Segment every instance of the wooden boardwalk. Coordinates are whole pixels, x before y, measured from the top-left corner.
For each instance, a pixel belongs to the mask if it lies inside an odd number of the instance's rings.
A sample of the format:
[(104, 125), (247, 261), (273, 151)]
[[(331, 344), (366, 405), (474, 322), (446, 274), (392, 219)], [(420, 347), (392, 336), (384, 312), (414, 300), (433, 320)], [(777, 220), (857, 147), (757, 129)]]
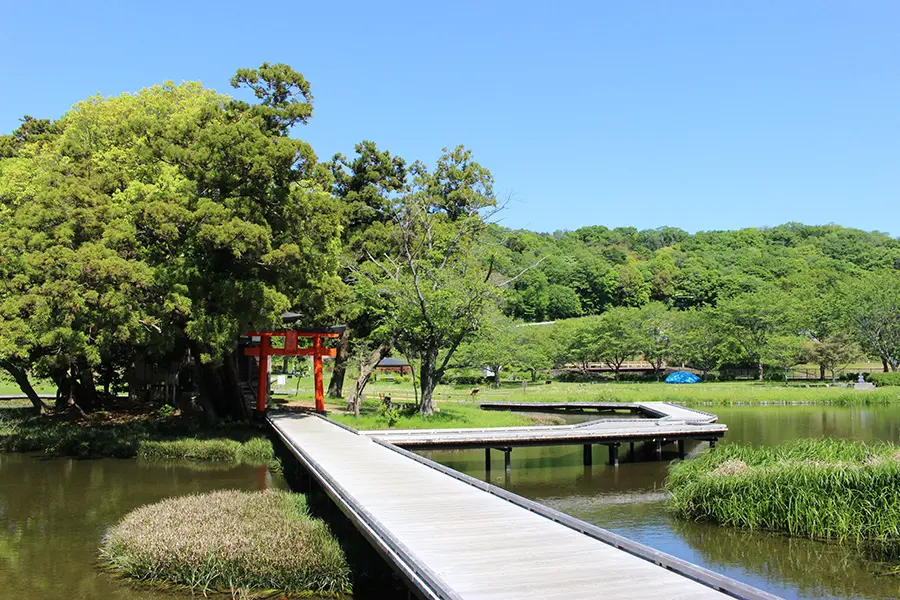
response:
[[(648, 402), (625, 405), (615, 404), (615, 408), (632, 408), (651, 418), (620, 418), (602, 419), (571, 425), (454, 429), (361, 431), (361, 434), (410, 449), (469, 448), (579, 444), (617, 444), (631, 442), (652, 442), (669, 443), (689, 439), (715, 441), (727, 432), (726, 425), (715, 423), (717, 416), (661, 402)], [(578, 410), (607, 408), (615, 403), (556, 403), (547, 405), (558, 409), (563, 406)], [(536, 403), (490, 403), (491, 408), (503, 406), (509, 409), (540, 411), (543, 405)]]
[(626, 539), (457, 472), (385, 442), (363, 435), (314, 414), (274, 415), (268, 417), (274, 431), (361, 532), (422, 598), (505, 600), (602, 598), (615, 599), (676, 598), (697, 600), (731, 597), (763, 600), (776, 597)]

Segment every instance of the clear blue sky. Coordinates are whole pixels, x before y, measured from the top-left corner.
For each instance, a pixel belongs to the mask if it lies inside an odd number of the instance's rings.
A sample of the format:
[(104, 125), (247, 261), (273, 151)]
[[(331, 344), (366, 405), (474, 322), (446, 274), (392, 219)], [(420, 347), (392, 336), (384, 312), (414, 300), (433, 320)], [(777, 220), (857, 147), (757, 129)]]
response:
[(900, 234), (900, 3), (893, 1), (744, 1), (496, 2), (206, 2), (47, 2), (36, 0), (5, 5), (0, 45), (0, 131), (12, 131), (21, 115), (58, 118), (75, 102), (97, 92), (110, 96), (168, 80), (196, 80), (224, 92), (235, 68), (257, 66), (263, 61), (288, 63), (309, 78), (316, 101), (313, 121), (296, 133), (311, 142), (323, 160), (365, 138), (407, 158), (433, 162), (444, 146), (465, 143), (495, 176), (499, 194), (513, 198), (502, 220), (507, 226), (549, 231), (591, 225), (650, 227), (673, 225), (692, 231), (770, 225), (791, 221), (839, 224)]

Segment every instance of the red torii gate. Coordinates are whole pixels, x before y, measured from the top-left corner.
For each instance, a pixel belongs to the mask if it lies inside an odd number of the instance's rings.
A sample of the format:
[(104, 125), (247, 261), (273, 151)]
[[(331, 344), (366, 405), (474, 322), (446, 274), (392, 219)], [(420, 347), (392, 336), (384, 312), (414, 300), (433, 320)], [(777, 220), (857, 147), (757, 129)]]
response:
[[(339, 338), (345, 328), (344, 326), (333, 327), (298, 329), (292, 329), (280, 331), (248, 332), (247, 337), (260, 337), (260, 345), (244, 348), (244, 356), (259, 356), (259, 364), (256, 413), (260, 415), (265, 414), (268, 388), (268, 365), (270, 356), (312, 356), (314, 364), (315, 394), (316, 411), (324, 413), (324, 391), (322, 365), (322, 356), (334, 357), (337, 349), (325, 347), (322, 338)], [(285, 337), (284, 348), (274, 348), (271, 344), (271, 337)], [(304, 348), (298, 348), (299, 337), (312, 338), (312, 345)]]

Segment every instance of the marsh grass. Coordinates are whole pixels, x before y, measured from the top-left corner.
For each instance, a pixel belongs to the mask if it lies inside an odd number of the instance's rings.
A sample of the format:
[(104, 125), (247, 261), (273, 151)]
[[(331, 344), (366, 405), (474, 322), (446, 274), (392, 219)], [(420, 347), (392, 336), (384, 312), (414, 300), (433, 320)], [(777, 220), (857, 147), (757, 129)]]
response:
[(709, 521), (728, 526), (783, 532), (792, 536), (857, 543), (873, 555), (886, 560), (897, 560), (900, 556), (900, 447), (887, 443), (867, 444), (847, 440), (825, 439), (804, 439), (768, 448), (739, 444), (723, 445), (692, 460), (676, 463), (671, 467), (666, 486), (671, 495), (669, 506), (676, 516), (697, 521)]
[(149, 440), (139, 442), (137, 450), (137, 457), (152, 460), (191, 460), (254, 464), (268, 464), (274, 460), (274, 454), (271, 442), (267, 438), (257, 437), (243, 442), (222, 438), (204, 439), (190, 438), (162, 441)]
[(268, 490), (263, 492), (223, 491), (168, 499), (133, 510), (108, 532), (102, 543), (101, 556), (110, 567), (120, 574), (141, 581), (181, 585), (203, 593), (214, 591), (244, 596), (282, 594), (297, 596), (315, 595), (336, 596), (351, 592), (350, 571), (342, 550), (324, 522), (310, 516), (304, 495)]
[(171, 419), (149, 419), (140, 421), (80, 423), (46, 416), (35, 417), (26, 410), (2, 409), (0, 413), (0, 450), (10, 452), (43, 452), (51, 455), (87, 457), (141, 458), (151, 460), (188, 460), (222, 462), (277, 466), (271, 442), (256, 429), (242, 424), (226, 424), (215, 427), (202, 428), (193, 423)]

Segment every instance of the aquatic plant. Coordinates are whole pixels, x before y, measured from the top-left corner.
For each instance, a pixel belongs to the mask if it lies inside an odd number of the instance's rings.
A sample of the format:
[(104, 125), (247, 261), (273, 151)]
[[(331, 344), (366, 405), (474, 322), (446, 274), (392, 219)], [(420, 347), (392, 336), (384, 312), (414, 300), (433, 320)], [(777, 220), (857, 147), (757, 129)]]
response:
[(139, 508), (125, 516), (105, 537), (101, 549), (101, 555), (107, 564), (120, 574), (143, 581), (183, 585), (200, 592), (221, 591), (244, 595), (270, 595), (276, 591), (282, 594), (336, 596), (350, 591), (350, 571), (342, 550), (324, 522), (309, 515), (305, 496), (281, 491), (268, 490), (263, 492), (225, 491), (171, 498)]
[(258, 437), (242, 442), (230, 439), (217, 438), (211, 439), (185, 438), (181, 439), (157, 441), (148, 440), (139, 443), (137, 451), (137, 458), (157, 460), (192, 460), (255, 464), (267, 464), (273, 461), (274, 454), (271, 442), (267, 438)]
[(670, 494), (669, 507), (679, 518), (714, 522), (721, 525), (783, 532), (793, 536), (855, 542), (877, 550), (880, 556), (891, 559), (900, 556), (900, 447), (885, 443), (867, 444), (853, 441), (824, 438), (798, 440), (772, 447), (758, 447), (742, 444), (723, 445), (692, 460), (679, 462), (671, 467), (666, 486)]
[(63, 419), (25, 415), (4, 408), (0, 413), (0, 450), (10, 452), (27, 452), (38, 451), (61, 456), (138, 458), (158, 460), (190, 460), (241, 463), (257, 465), (276, 465), (271, 441), (251, 426), (231, 424), (208, 428), (202, 428), (156, 421), (144, 421), (80, 424)]

